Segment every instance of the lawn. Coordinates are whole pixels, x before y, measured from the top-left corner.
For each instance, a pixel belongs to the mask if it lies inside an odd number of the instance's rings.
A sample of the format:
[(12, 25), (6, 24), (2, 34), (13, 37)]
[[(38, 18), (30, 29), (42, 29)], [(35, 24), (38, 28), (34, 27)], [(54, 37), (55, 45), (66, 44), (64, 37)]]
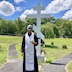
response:
[(7, 54), (8, 48), (8, 44), (6, 43), (5, 45), (4, 43), (0, 45), (0, 66), (4, 63), (6, 62)]
[[(65, 55), (71, 52), (72, 52), (72, 39), (65, 38), (67, 39), (61, 38), (58, 38), (54, 39), (45, 39), (45, 44), (49, 46), (45, 48), (45, 47), (41, 49), (44, 49), (46, 51), (46, 55), (44, 56), (46, 56), (48, 60), (53, 61), (64, 56)], [(69, 49), (63, 49), (62, 47), (63, 45), (67, 45), (67, 48)], [(51, 44), (53, 41), (54, 45)]]
[[(45, 45), (47, 45), (47, 47), (42, 47), (40, 48), (46, 52), (45, 56), (46, 56), (48, 62), (50, 62), (62, 57), (67, 54), (71, 52), (72, 50), (72, 39), (66, 38), (67, 39), (61, 38), (56, 38), (52, 39), (45, 39)], [(19, 57), (22, 58), (21, 53), (21, 43), (20, 43), (16, 45), (17, 50), (19, 54)], [(63, 49), (62, 46), (65, 45), (66, 45), (68, 49)], [(54, 44), (55, 45), (51, 45), (52, 41)], [(39, 65), (40, 64), (43, 62), (39, 61)]]
[(70, 64), (67, 65), (67, 68), (68, 72), (72, 72), (72, 61), (68, 63)]

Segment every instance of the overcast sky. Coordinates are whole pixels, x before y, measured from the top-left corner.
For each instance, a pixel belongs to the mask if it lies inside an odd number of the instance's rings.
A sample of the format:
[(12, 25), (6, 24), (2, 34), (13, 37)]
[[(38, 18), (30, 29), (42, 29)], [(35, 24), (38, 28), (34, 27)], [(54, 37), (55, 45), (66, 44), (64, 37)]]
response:
[(7, 20), (14, 20), (18, 18), (19, 16), (23, 21), (28, 14), (32, 14), (37, 13), (33, 10), (33, 6), (34, 8), (37, 4), (38, 3), (40, 2), (42, 5), (43, 7), (44, 5), (45, 9), (46, 10), (42, 11), (42, 13), (47, 14), (52, 14), (50, 15), (56, 17), (54, 18), (59, 18), (72, 19), (72, 0), (0, 0), (0, 17)]

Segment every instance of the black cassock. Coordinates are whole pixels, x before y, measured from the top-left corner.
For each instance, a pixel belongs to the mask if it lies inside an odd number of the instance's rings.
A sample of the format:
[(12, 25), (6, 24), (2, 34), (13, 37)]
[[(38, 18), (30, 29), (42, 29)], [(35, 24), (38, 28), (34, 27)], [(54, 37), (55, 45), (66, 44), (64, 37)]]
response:
[[(22, 46), (21, 51), (24, 52), (23, 63), (23, 72), (39, 72), (38, 69), (38, 63), (37, 59), (35, 46), (39, 45), (38, 44), (38, 40), (37, 36), (35, 34), (34, 37), (34, 41), (37, 42), (37, 44), (35, 45), (34, 46), (34, 71), (26, 71), (25, 68), (25, 35), (24, 35), (22, 43)], [(29, 34), (29, 36), (30, 36), (30, 35)]]

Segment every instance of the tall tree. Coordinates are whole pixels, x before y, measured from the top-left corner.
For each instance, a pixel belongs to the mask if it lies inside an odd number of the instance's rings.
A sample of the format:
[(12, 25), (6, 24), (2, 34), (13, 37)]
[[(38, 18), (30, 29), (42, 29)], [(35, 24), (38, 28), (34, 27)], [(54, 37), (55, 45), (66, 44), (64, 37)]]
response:
[(26, 25), (32, 24), (30, 25), (35, 24), (36, 26), (36, 18), (28, 18), (28, 16), (25, 20)]
[(72, 37), (72, 21), (67, 21), (64, 25), (63, 23), (63, 27), (65, 31), (65, 36), (70, 37)]
[(18, 26), (21, 32), (22, 28), (23, 30), (24, 25), (24, 21), (19, 18), (16, 20), (16, 23)]

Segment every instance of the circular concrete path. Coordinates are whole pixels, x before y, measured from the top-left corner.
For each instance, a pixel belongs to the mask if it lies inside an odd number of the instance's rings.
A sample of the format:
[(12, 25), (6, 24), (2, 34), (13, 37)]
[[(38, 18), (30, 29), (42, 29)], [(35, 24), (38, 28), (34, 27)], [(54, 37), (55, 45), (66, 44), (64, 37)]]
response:
[[(6, 63), (0, 68), (0, 72), (22, 72), (22, 63), (23, 63), (21, 59), (18, 58), (18, 54), (15, 47), (15, 44), (13, 44), (9, 46), (8, 57), (8, 59)], [(42, 67), (44, 71), (45, 72), (66, 72), (65, 67), (68, 62), (72, 60), (72, 53), (68, 53), (70, 54), (66, 55), (63, 57), (55, 61), (50, 64), (48, 64), (42, 65)]]
[(42, 65), (44, 72), (66, 72), (66, 69), (65, 68), (68, 62), (72, 60), (72, 53), (68, 53), (70, 54), (66, 55), (63, 57), (55, 61), (50, 64)]

